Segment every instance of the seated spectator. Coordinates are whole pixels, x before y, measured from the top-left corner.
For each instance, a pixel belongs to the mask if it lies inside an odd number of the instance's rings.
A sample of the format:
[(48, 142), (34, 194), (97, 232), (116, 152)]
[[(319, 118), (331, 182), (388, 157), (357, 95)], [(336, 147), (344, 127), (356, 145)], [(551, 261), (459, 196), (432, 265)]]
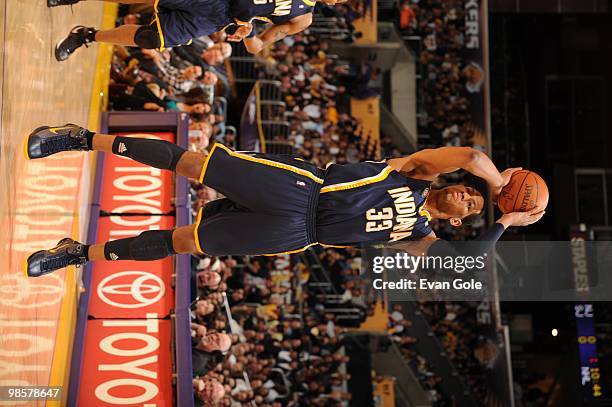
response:
[(199, 379), (194, 379), (194, 390), (198, 401), (204, 404), (196, 403), (196, 405), (202, 405), (207, 406), (214, 405), (222, 400), (226, 393), (224, 386), (215, 379), (210, 378), (205, 380)]

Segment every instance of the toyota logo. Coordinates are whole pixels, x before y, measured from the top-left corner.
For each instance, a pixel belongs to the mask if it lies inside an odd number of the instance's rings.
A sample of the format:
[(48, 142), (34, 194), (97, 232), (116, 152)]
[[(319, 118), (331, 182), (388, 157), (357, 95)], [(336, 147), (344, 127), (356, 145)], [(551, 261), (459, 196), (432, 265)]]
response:
[(163, 297), (165, 290), (165, 286), (163, 280), (159, 277), (151, 273), (142, 271), (121, 271), (113, 274), (105, 278), (98, 284), (97, 293), (100, 299), (109, 305), (121, 308), (129, 309), (146, 307), (153, 304)]

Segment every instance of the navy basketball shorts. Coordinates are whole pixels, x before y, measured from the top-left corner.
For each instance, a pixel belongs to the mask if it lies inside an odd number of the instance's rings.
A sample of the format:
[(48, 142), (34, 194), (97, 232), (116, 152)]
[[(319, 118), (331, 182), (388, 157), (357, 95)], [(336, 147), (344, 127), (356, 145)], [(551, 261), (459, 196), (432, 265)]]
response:
[(155, 24), (160, 37), (161, 49), (188, 44), (192, 39), (211, 34), (221, 30), (234, 21), (230, 16), (230, 6), (228, 0), (156, 0), (154, 5), (155, 13)]
[(324, 171), (309, 163), (289, 156), (247, 152), (236, 152), (220, 144), (215, 144), (203, 166), (200, 182), (220, 192), (225, 198), (210, 202), (201, 209), (198, 215), (195, 233), (195, 240), (199, 251), (211, 255), (271, 255), (298, 252), (316, 244), (316, 209), (320, 189), (323, 182)]

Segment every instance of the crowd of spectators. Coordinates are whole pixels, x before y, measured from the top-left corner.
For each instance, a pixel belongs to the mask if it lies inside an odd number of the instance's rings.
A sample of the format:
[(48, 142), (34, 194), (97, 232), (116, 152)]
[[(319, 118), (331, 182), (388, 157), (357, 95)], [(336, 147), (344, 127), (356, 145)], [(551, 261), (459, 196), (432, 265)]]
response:
[[(147, 111), (177, 111), (189, 114), (190, 149), (198, 151), (203, 150), (217, 140), (230, 145), (234, 144), (236, 135), (228, 132), (225, 127), (227, 102), (225, 98), (229, 90), (229, 78), (224, 62), (231, 56), (232, 46), (225, 41), (225, 33), (217, 33), (211, 36), (196, 39), (189, 46), (172, 48), (161, 51), (131, 47), (115, 46), (111, 69), (111, 79), (109, 87), (109, 107), (114, 110)], [(151, 9), (137, 9), (137, 14), (130, 8), (122, 7), (118, 24), (127, 24), (144, 21), (150, 19)]]
[[(480, 90), (484, 79), (482, 68), (464, 58), (466, 38), (465, 32), (466, 0), (400, 0), (395, 21), (404, 36), (416, 38), (417, 42), (408, 42), (417, 50), (421, 80), (418, 85), (419, 111), (419, 133), (426, 147), (455, 146), (471, 146), (482, 151), (486, 145), (486, 138), (483, 131), (472, 122), (469, 94)], [(469, 227), (454, 228), (444, 221), (433, 221), (432, 226), (439, 236), (447, 239), (458, 240), (472, 239), (481, 234), (485, 226), (484, 217)], [(454, 183), (464, 183), (465, 173), (456, 173), (440, 178), (441, 186)]]
[(399, 4), (398, 24), (402, 34), (419, 38), (419, 64), (422, 74), (422, 81), (420, 85), (421, 119), (419, 125), (419, 133), (430, 135), (433, 145), (467, 145), (480, 146), (480, 140), (474, 140), (474, 131), (469, 111), (470, 105), (467, 97), (468, 93), (478, 87), (483, 78), (476, 78), (478, 71), (463, 58), (465, 43), (465, 0), (401, 0)]
[(378, 73), (368, 64), (353, 65), (340, 60), (329, 52), (329, 42), (307, 31), (279, 41), (263, 56), (259, 58), (260, 67), (259, 73), (260, 79), (272, 79), (281, 82), (282, 101), (287, 105), (282, 118), (290, 123), (290, 132), (287, 140), (295, 149), (295, 153), (321, 167), (331, 162), (342, 164), (377, 158), (379, 154), (379, 142), (365, 134), (360, 122), (350, 115), (350, 97), (365, 98), (378, 94), (371, 86), (372, 80)]
[(204, 402), (217, 401), (219, 405), (234, 406), (250, 405), (263, 406), (341, 406), (350, 400), (350, 394), (343, 390), (342, 383), (351, 377), (340, 368), (349, 361), (342, 348), (346, 329), (335, 323), (335, 315), (324, 311), (311, 301), (305, 283), (309, 274), (307, 266), (296, 259), (268, 257), (227, 257), (213, 258), (201, 256), (194, 259), (193, 276), (196, 290), (192, 314), (194, 386), (198, 399)]

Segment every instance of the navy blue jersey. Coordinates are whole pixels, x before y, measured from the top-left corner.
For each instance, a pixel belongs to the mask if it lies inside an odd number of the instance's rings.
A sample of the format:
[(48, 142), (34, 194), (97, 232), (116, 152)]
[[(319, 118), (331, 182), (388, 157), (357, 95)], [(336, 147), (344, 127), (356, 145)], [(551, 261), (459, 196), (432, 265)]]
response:
[(316, 2), (309, 0), (231, 0), (231, 12), (232, 16), (241, 22), (250, 22), (254, 20), (277, 24), (281, 24), (287, 22), (296, 17), (312, 12)]
[(429, 224), (429, 214), (422, 209), (432, 182), (405, 177), (384, 162), (363, 162), (357, 164), (339, 165), (333, 164), (327, 168), (320, 194), (317, 209), (316, 231), (317, 239), (321, 244), (347, 246), (358, 246), (362, 244), (371, 244), (421, 238), (430, 234), (432, 230)]

